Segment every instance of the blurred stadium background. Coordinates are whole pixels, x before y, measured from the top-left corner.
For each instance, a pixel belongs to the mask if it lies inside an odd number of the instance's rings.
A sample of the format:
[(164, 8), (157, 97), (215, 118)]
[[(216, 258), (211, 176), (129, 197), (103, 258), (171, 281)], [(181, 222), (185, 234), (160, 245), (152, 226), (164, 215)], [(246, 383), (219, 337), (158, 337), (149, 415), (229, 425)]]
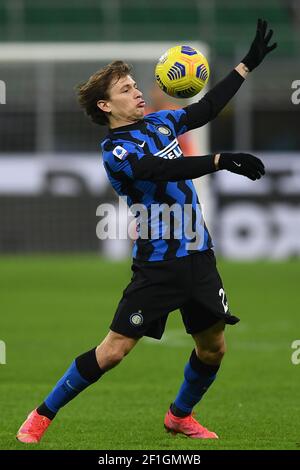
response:
[[(211, 183), (210, 199), (205, 206), (216, 209), (218, 216), (206, 215), (218, 249), (224, 256), (251, 257), (287, 257), (300, 255), (300, 244), (295, 224), (299, 226), (296, 201), (299, 195), (299, 167), (297, 153), (300, 147), (300, 136), (298, 128), (300, 107), (291, 102), (292, 82), (297, 79), (299, 68), (299, 2), (278, 0), (248, 1), (177, 1), (127, 1), (76, 0), (72, 1), (0, 0), (0, 79), (6, 83), (6, 105), (1, 105), (0, 150), (0, 204), (1, 216), (0, 253), (80, 251), (100, 252), (106, 249), (95, 236), (95, 208), (102, 200), (115, 200), (100, 163), (99, 142), (105, 132), (104, 128), (91, 124), (83, 115), (76, 101), (74, 86), (83, 81), (94, 71), (120, 54), (116, 44), (122, 43), (122, 57), (134, 65), (135, 73), (150, 106), (155, 55), (143, 61), (141, 44), (135, 60), (134, 53), (126, 54), (132, 42), (163, 41), (171, 44), (200, 41), (208, 45), (211, 70), (210, 87), (222, 78), (243, 56), (253, 37), (257, 16), (267, 17), (275, 31), (280, 47), (247, 81), (238, 96), (206, 130), (207, 141), (199, 140), (191, 153), (222, 150), (251, 151), (264, 158), (266, 152), (270, 161), (268, 176), (259, 184), (253, 185), (233, 176), (220, 174)], [(110, 249), (107, 244), (108, 251), (125, 257), (128, 253), (128, 247)]]
[[(267, 18), (280, 46), (249, 78), (236, 97), (216, 119), (199, 134), (195, 133), (186, 144), (191, 154), (217, 151), (250, 151), (263, 159), (267, 167), (267, 177), (254, 184), (229, 173), (215, 175), (206, 181), (203, 201), (227, 288), (233, 307), (241, 313), (244, 326), (228, 333), (230, 346), (236, 354), (229, 353), (225, 373), (221, 379), (224, 392), (224, 416), (217, 412), (218, 392), (212, 393), (206, 415), (208, 424), (219, 421), (226, 435), (228, 414), (234, 418), (230, 439), (222, 448), (291, 448), (299, 446), (299, 424), (290, 424), (296, 412), (292, 386), (299, 386), (299, 371), (290, 361), (291, 343), (300, 336), (297, 294), (300, 271), (300, 106), (292, 102), (292, 82), (300, 78), (300, 2), (291, 0), (163, 0), (0, 0), (0, 80), (6, 83), (6, 96), (0, 107), (0, 259), (1, 319), (0, 338), (7, 344), (7, 365), (0, 370), (3, 379), (0, 384), (6, 403), (2, 422), (10, 423), (0, 429), (0, 448), (18, 448), (11, 440), (19, 422), (64, 369), (71, 358), (104, 336), (122, 290), (129, 279), (130, 243), (100, 241), (96, 236), (97, 206), (105, 201), (118, 204), (102, 168), (99, 142), (106, 131), (85, 118), (76, 101), (74, 87), (111, 59), (121, 58), (133, 64), (136, 76), (150, 109), (156, 106), (152, 85), (156, 58), (149, 59), (147, 43), (154, 44), (164, 52), (164, 44), (203, 43), (208, 47), (211, 71), (210, 88), (232, 69), (246, 53), (253, 38), (258, 17)], [(127, 404), (130, 397), (142, 405), (142, 385), (146, 404), (152, 395), (149, 385), (152, 379), (157, 395), (154, 408), (162, 413), (179, 385), (180, 369), (177, 362), (170, 367), (170, 357), (177, 350), (182, 367), (192, 346), (182, 331), (178, 317), (170, 319), (170, 342), (163, 343), (164, 353), (146, 340), (139, 348), (139, 355), (128, 359), (128, 367), (112, 373), (112, 383), (125, 391), (122, 396), (112, 391), (106, 378), (104, 389), (121, 408), (118, 418), (124, 425), (132, 418), (130, 426), (136, 426)], [(68, 448), (151, 448), (151, 436), (142, 432), (127, 442), (123, 434), (113, 441), (114, 417), (105, 410), (108, 428), (106, 437), (93, 441), (97, 428), (95, 420), (86, 425), (86, 415), (72, 404), (64, 413), (68, 423), (78, 411), (78, 428), (86, 436), (79, 447), (77, 435), (73, 443), (68, 428)], [(142, 361), (148, 361), (150, 379), (133, 388), (134, 372)], [(280, 423), (287, 439), (274, 440), (271, 433), (283, 401), (286, 409)], [(81, 403), (97, 414), (96, 392), (92, 391)], [(253, 371), (260, 375), (260, 387), (254, 384), (255, 408), (248, 390)], [(171, 371), (174, 377), (166, 389), (159, 379)], [(53, 433), (50, 448), (64, 448), (62, 443)], [(169, 445), (165, 438), (152, 443), (158, 449)], [(232, 402), (230, 380), (235, 382), (236, 401)], [(180, 441), (176, 448), (192, 448), (193, 444)], [(149, 419), (155, 430), (157, 417), (152, 410)], [(155, 380), (157, 363), (161, 363), (161, 375)], [(245, 404), (252, 403), (250, 422)], [(262, 429), (260, 415), (267, 412)], [(253, 441), (252, 426), (259, 434)], [(270, 410), (263, 408), (268, 398)]]

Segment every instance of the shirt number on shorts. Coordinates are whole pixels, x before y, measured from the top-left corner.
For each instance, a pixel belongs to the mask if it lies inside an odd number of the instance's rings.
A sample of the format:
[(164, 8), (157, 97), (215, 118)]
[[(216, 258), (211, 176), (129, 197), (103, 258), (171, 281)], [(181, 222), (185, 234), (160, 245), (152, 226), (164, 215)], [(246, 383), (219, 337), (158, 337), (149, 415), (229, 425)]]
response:
[(219, 295), (221, 298), (222, 303), (225, 313), (227, 313), (228, 309), (228, 305), (225, 292), (223, 288), (222, 287), (219, 291)]

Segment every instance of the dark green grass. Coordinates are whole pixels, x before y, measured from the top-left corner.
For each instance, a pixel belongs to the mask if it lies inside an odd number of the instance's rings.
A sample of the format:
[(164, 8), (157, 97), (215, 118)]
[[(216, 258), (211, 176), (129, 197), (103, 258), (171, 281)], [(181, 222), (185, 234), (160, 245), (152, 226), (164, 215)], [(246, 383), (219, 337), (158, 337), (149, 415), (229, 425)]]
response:
[[(222, 262), (219, 266), (230, 302), (232, 312), (241, 317), (241, 322), (236, 326), (228, 327), (226, 332), (228, 351), (216, 382), (196, 409), (202, 423), (219, 434), (219, 441), (190, 440), (180, 436), (173, 437), (165, 433), (162, 425), (164, 415), (174, 397), (182, 380), (183, 367), (193, 347), (191, 338), (185, 334), (178, 311), (170, 315), (164, 340), (160, 342), (143, 339), (118, 367), (108, 373), (96, 384), (84, 392), (60, 412), (39, 445), (32, 445), (30, 449), (283, 449), (296, 449), (300, 447), (299, 395), (300, 367), (291, 363), (291, 342), (300, 337), (299, 287), (300, 265), (297, 261), (282, 263), (236, 263)], [(50, 257), (4, 257), (0, 259), (0, 339), (7, 344), (7, 365), (0, 365), (0, 394), (1, 400), (0, 449), (20, 449), (29, 448), (15, 440), (15, 433), (28, 412), (40, 403), (75, 357), (100, 342), (106, 334), (118, 300), (130, 277), (130, 263), (112, 263), (93, 257), (54, 256)]]

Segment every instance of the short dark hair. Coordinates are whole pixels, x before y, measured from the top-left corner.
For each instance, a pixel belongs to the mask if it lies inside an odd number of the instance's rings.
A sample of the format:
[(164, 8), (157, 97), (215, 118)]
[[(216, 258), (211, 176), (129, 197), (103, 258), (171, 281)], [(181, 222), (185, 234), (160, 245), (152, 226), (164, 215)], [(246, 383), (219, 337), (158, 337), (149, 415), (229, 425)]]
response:
[(121, 78), (131, 74), (131, 66), (122, 61), (118, 60), (107, 65), (92, 75), (86, 82), (79, 84), (76, 88), (79, 103), (86, 113), (92, 120), (94, 122), (100, 125), (107, 125), (109, 122), (106, 112), (102, 111), (97, 105), (97, 101), (102, 100), (109, 100), (109, 87), (115, 78), (117, 82)]

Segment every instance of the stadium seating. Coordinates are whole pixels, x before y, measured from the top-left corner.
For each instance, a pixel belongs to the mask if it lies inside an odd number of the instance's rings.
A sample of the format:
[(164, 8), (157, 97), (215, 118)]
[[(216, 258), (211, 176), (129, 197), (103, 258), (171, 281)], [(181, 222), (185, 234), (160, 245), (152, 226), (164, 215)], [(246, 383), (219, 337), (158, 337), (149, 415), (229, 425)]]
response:
[(241, 43), (248, 41), (258, 14), (263, 17), (268, 18), (276, 30), (276, 35), (281, 45), (279, 53), (292, 55), (297, 49), (294, 45), (297, 34), (291, 34), (291, 19), (284, 2), (278, 0), (244, 1), (232, 0), (215, 2), (191, 0), (173, 0), (157, 1), (133, 0), (125, 1), (76, 0), (71, 4), (66, 0), (42, 0), (28, 0), (16, 3), (9, 0), (0, 0), (0, 41), (18, 40), (23, 41), (60, 41), (139, 40), (154, 40), (189, 40), (201, 38), (213, 47), (217, 55), (231, 55), (236, 45), (237, 33)]

